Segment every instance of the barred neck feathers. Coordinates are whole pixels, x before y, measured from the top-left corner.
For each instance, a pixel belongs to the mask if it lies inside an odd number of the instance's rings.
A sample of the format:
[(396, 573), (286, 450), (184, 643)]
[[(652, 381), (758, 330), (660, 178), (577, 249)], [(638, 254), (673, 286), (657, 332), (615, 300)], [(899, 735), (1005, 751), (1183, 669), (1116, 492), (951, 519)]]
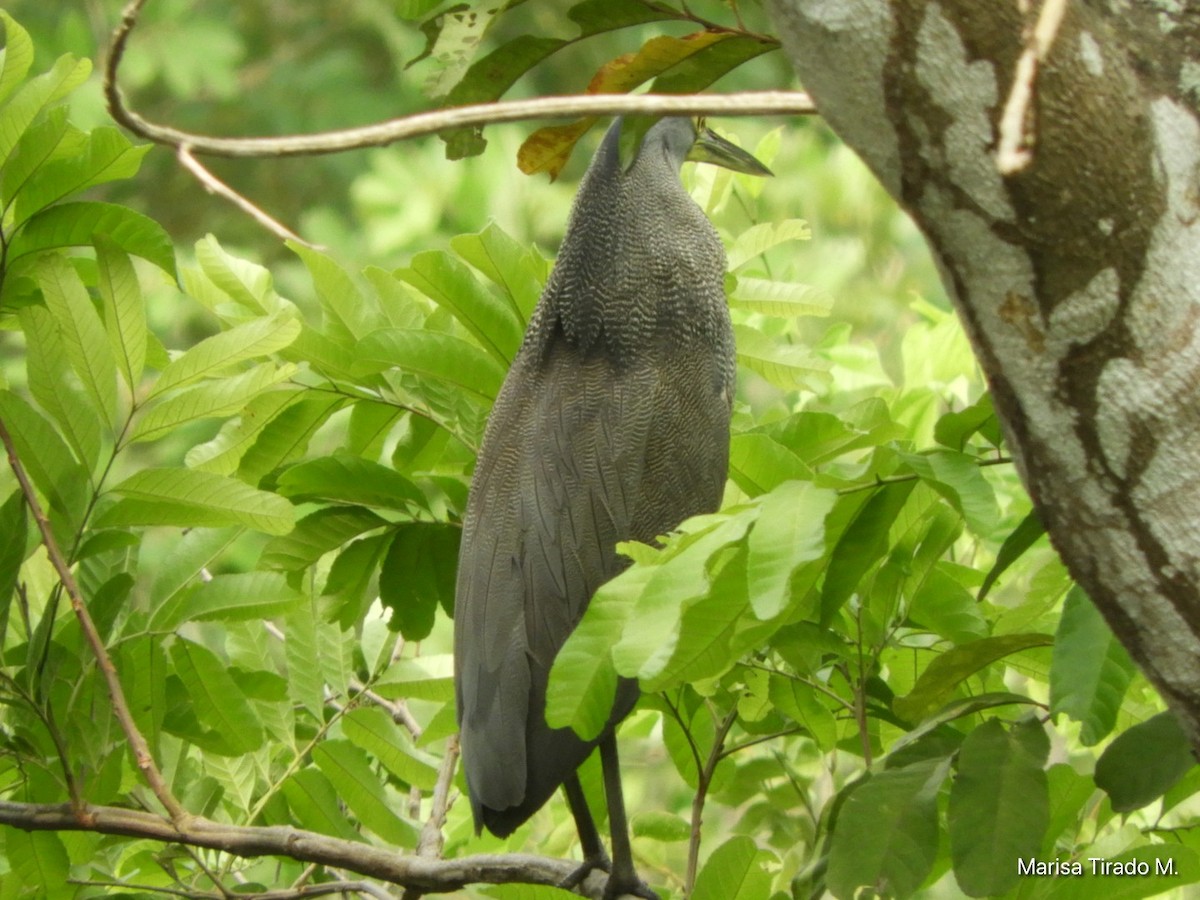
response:
[(534, 316), (529, 338), (544, 350), (559, 331), (581, 354), (603, 353), (619, 364), (631, 364), (646, 354), (657, 354), (700, 341), (712, 346), (720, 345), (728, 328), (723, 283), (726, 256), (714, 228), (680, 183), (679, 170), (695, 136), (692, 124), (686, 119), (664, 119), (649, 130), (631, 168), (622, 172), (618, 152), (620, 120), (611, 127), (581, 184), (554, 270)]

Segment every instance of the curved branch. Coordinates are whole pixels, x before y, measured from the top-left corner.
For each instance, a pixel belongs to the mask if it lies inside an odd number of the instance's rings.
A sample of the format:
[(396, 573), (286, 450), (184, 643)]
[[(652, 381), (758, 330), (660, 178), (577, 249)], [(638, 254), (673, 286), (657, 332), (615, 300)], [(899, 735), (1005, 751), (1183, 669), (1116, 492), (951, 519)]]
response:
[[(242, 857), (278, 856), (342, 868), (389, 883), (417, 888), (426, 894), (456, 891), (471, 883), (521, 883), (557, 885), (575, 871), (578, 862), (522, 854), (478, 855), (452, 859), (436, 859), (411, 855), (284, 826), (243, 826), (220, 823), (198, 816), (177, 824), (152, 813), (106, 806), (86, 806), (76, 810), (68, 804), (41, 804), (0, 801), (0, 823), (25, 830), (80, 831), (132, 837), (220, 850)], [(579, 893), (598, 900), (603, 894), (607, 876), (596, 871), (579, 886)]]
[(583, 115), (660, 114), (681, 115), (807, 115), (817, 111), (808, 93), (783, 91), (744, 92), (719, 95), (608, 95), (558, 96), (471, 105), (419, 113), (361, 127), (308, 134), (263, 138), (225, 138), (192, 133), (146, 120), (126, 105), (117, 82), (118, 71), (130, 36), (145, 0), (133, 0), (124, 10), (121, 22), (113, 33), (105, 66), (103, 87), (108, 109), (113, 119), (134, 134), (153, 142), (178, 148), (183, 147), (193, 154), (238, 158), (316, 155), (390, 144), (402, 140), (431, 135), (452, 128), (538, 119), (572, 118)]

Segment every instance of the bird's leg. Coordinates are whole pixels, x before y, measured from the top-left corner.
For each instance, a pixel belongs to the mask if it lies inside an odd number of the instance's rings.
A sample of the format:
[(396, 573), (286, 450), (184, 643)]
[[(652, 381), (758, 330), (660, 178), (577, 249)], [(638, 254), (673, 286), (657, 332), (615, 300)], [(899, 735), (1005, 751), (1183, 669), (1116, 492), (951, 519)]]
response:
[(615, 734), (610, 732), (599, 743), (612, 842), (613, 864), (603, 896), (604, 900), (613, 900), (627, 894), (651, 900), (659, 900), (658, 896), (639, 878), (634, 867), (628, 827), (624, 804)]
[(564, 788), (580, 839), (584, 860), (558, 887), (569, 890), (574, 889), (594, 870), (610, 871), (611, 863), (603, 845), (577, 775), (573, 774), (564, 782)]

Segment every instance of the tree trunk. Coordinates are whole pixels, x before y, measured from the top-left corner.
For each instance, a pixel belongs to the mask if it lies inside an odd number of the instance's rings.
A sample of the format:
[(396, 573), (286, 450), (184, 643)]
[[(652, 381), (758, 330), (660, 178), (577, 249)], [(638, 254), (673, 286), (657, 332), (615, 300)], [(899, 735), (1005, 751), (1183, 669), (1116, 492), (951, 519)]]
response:
[[(1173, 709), (1200, 751), (1200, 178), (1200, 2), (1155, 4), (1145, 0), (1042, 0), (1049, 10), (1066, 9), (1060, 23), (1044, 17), (1042, 37), (1054, 37), (1035, 72), (1028, 64), (1041, 3), (1003, 0), (768, 0), (768, 7), (796, 71), (832, 128), (857, 151), (924, 232), (989, 381), (994, 402), (1026, 485), (1062, 559)], [(1033, 157), (1026, 168), (1002, 175), (996, 149), (1015, 134), (1023, 133)], [(1031, 88), (1028, 115), (1002, 127), (1013, 86)]]

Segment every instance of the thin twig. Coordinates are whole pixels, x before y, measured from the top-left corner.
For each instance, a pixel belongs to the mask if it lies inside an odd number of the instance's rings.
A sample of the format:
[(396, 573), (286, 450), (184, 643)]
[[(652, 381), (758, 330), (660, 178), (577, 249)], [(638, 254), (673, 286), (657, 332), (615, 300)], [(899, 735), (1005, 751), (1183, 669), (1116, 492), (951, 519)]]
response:
[(192, 153), (189, 145), (183, 144), (176, 149), (177, 157), (183, 167), (195, 176), (208, 191), (229, 201), (275, 235), (286, 241), (291, 240), (316, 250), (324, 250), (323, 246), (309, 242), (289, 229), (247, 198), (222, 181), (198, 161)]
[(1025, 47), (1017, 62), (1012, 86), (999, 123), (999, 140), (996, 156), (997, 169), (1004, 175), (1011, 175), (1026, 168), (1032, 160), (1032, 146), (1035, 138), (1029, 110), (1032, 100), (1040, 64), (1044, 61), (1057, 34), (1066, 10), (1067, 0), (1044, 0), (1035, 27), (1025, 34)]
[(686, 898), (691, 895), (697, 876), (704, 804), (717, 766), (723, 757), (722, 752), (725, 740), (737, 717), (737, 710), (736, 706), (725, 715), (717, 728), (708, 758), (699, 774), (696, 794), (693, 799), (691, 828), (689, 839), (688, 858), (683, 893)]
[(170, 790), (132, 716), (113, 662), (84, 603), (80, 589), (54, 536), (52, 528), (17, 453), (14, 442), (2, 419), (0, 419), (0, 438), (6, 449), (9, 462), (28, 506), (36, 521), (50, 560), (64, 588), (106, 684), (112, 709), (125, 735), (138, 767), (150, 788), (177, 826), (190, 817)]
[[(451, 786), (459, 753), (458, 737), (454, 735), (449, 738), (432, 795), (430, 814), (423, 827), (416, 852), (418, 856), (433, 859), (440, 858), (444, 844), (443, 830), (447, 812), (453, 801), (450, 796)], [(419, 900), (423, 893), (417, 887), (409, 887), (404, 892), (402, 900)]]
[[(916, 473), (909, 473), (901, 475), (877, 478), (872, 481), (836, 489), (835, 493), (839, 495), (846, 495), (867, 490), (871, 490), (892, 484), (901, 483), (918, 480), (923, 476)], [(986, 467), (1011, 464), (1014, 460), (1010, 457), (997, 457), (993, 458), (977, 460), (975, 463), (979, 468)]]
[(445, 750), (432, 796), (430, 814), (423, 828), (417, 850), (418, 855), (433, 858), (440, 856), (444, 843), (442, 832), (451, 800), (450, 795), (452, 782), (459, 754), (459, 740), (455, 735), (448, 738)]

